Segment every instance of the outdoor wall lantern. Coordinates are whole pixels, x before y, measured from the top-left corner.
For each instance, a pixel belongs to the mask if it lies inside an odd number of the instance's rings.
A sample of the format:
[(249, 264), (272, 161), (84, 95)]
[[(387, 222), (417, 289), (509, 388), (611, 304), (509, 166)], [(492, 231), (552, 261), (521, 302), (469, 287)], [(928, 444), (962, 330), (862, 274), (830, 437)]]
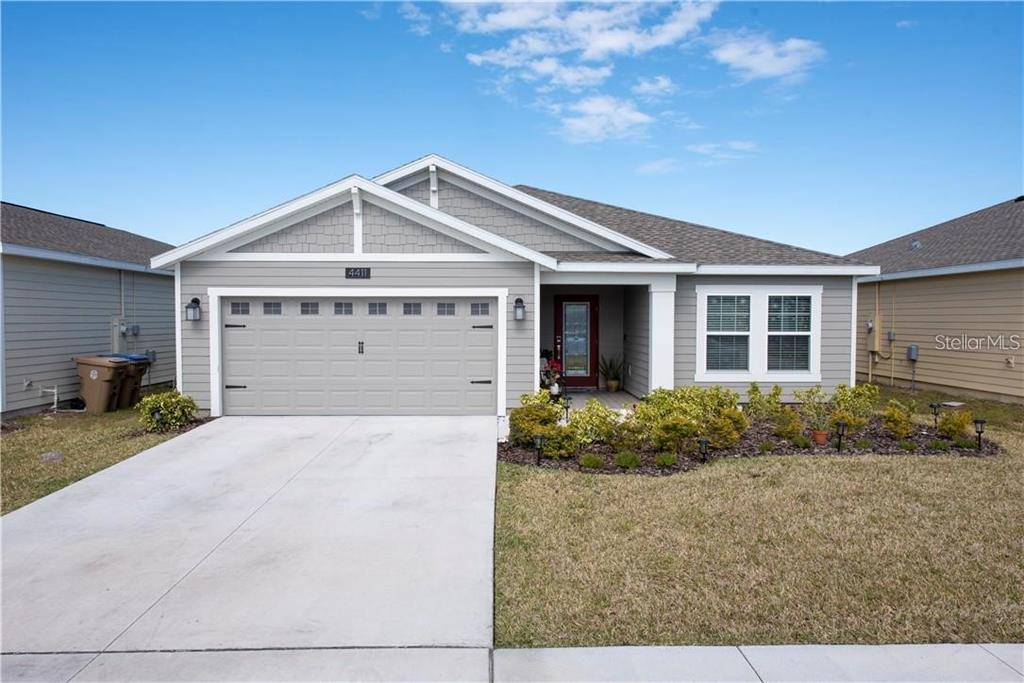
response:
[(843, 438), (846, 432), (847, 427), (847, 423), (841, 420), (836, 422), (836, 430), (838, 438), (837, 450), (840, 454), (842, 451), (842, 446)]
[(192, 298), (190, 302), (185, 305), (185, 317), (186, 321), (200, 321), (201, 317), (200, 298)]
[(975, 430), (977, 435), (977, 449), (980, 451), (982, 448), (982, 436), (986, 422), (986, 420), (982, 419), (974, 419)]
[(704, 438), (700, 438), (698, 441), (699, 445), (699, 450), (700, 458), (701, 462), (707, 462), (708, 456), (708, 447), (709, 443), (708, 439)]
[(933, 417), (934, 427), (937, 431), (937, 423), (941, 408), (941, 403), (934, 402), (929, 404)]
[(526, 307), (523, 299), (521, 297), (515, 299), (513, 308), (514, 318), (515, 321), (521, 321), (525, 320), (526, 311)]
[(544, 436), (540, 434), (534, 435), (534, 444), (536, 456), (536, 464), (540, 465), (544, 442)]

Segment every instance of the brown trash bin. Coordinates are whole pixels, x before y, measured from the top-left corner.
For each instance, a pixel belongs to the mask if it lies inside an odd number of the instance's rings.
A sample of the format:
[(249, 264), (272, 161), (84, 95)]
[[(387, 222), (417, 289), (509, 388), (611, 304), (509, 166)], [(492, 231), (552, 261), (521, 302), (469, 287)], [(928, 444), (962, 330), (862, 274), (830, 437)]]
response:
[(80, 382), (80, 394), (86, 404), (86, 411), (90, 413), (102, 413), (112, 409), (116, 409), (118, 404), (118, 394), (123, 374), (128, 362), (122, 359), (96, 356), (80, 356), (73, 359), (77, 365)]
[(139, 401), (143, 377), (149, 368), (151, 363), (149, 356), (142, 354), (132, 354), (116, 353), (114, 354), (104, 354), (103, 357), (123, 360), (127, 362), (121, 382), (117, 400), (117, 409), (122, 409), (132, 407)]

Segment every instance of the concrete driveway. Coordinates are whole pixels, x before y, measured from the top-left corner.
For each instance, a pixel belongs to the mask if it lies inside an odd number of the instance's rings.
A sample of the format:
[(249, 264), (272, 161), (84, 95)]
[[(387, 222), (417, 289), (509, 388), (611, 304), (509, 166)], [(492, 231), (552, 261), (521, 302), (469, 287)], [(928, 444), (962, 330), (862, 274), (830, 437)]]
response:
[[(8, 653), (61, 653), (49, 657), (5, 656), (3, 674), (81, 679), (154, 677), (162, 665), (177, 678), (189, 678), (166, 652), (222, 651), (221, 660), (241, 651), (312, 650), (291, 657), (313, 678), (346, 677), (342, 669), (400, 679), (407, 668), (419, 678), (473, 678), (479, 665), (487, 675), (487, 650), (492, 640), (492, 556), (496, 427), (494, 417), (266, 417), (218, 419), (3, 517), (3, 652)], [(383, 663), (380, 650), (353, 654), (352, 648), (438, 648), (428, 652), (400, 651)], [(217, 678), (219, 669), (196, 665), (196, 678)], [(223, 677), (246, 677), (238, 662), (223, 671)], [(439, 665), (425, 669), (424, 656)]]

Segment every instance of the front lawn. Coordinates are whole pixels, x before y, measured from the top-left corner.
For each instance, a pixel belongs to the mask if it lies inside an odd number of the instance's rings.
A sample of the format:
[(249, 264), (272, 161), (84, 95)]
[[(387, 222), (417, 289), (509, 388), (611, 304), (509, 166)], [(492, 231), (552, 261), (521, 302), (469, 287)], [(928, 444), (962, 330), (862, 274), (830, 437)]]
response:
[[(40, 415), (18, 418), (4, 424), (5, 430), (0, 439), (0, 488), (2, 513), (9, 512), (173, 437), (176, 433), (153, 434), (144, 432), (135, 411), (127, 409), (98, 415), (76, 414)], [(41, 458), (42, 453), (60, 453), (58, 461), (49, 461)]]
[(984, 458), (910, 455), (818, 456), (769, 456), (719, 460), (690, 472), (667, 477), (611, 476), (499, 463), (495, 555), (495, 646), (567, 646), (633, 644), (890, 643), (919, 642), (1022, 642), (1024, 632), (1024, 435), (994, 428), (986, 435), (998, 438), (1007, 452)]

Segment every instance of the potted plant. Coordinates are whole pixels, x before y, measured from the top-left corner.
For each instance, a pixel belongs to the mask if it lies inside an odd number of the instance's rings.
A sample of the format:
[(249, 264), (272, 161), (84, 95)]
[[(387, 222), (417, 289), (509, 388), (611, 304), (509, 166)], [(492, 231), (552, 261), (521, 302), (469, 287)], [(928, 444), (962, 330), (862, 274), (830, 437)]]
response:
[(794, 397), (801, 402), (800, 412), (804, 422), (810, 430), (813, 441), (818, 445), (827, 445), (831, 412), (829, 399), (820, 387), (816, 386), (806, 390), (794, 392)]
[(556, 396), (560, 395), (561, 391), (558, 381), (561, 377), (562, 367), (560, 362), (553, 358), (548, 359), (542, 372), (542, 383), (549, 391), (552, 396)]
[(621, 384), (621, 379), (623, 368), (623, 361), (621, 357), (614, 355), (611, 359), (601, 356), (599, 364), (599, 372), (604, 377), (607, 390), (612, 393), (619, 391)]

